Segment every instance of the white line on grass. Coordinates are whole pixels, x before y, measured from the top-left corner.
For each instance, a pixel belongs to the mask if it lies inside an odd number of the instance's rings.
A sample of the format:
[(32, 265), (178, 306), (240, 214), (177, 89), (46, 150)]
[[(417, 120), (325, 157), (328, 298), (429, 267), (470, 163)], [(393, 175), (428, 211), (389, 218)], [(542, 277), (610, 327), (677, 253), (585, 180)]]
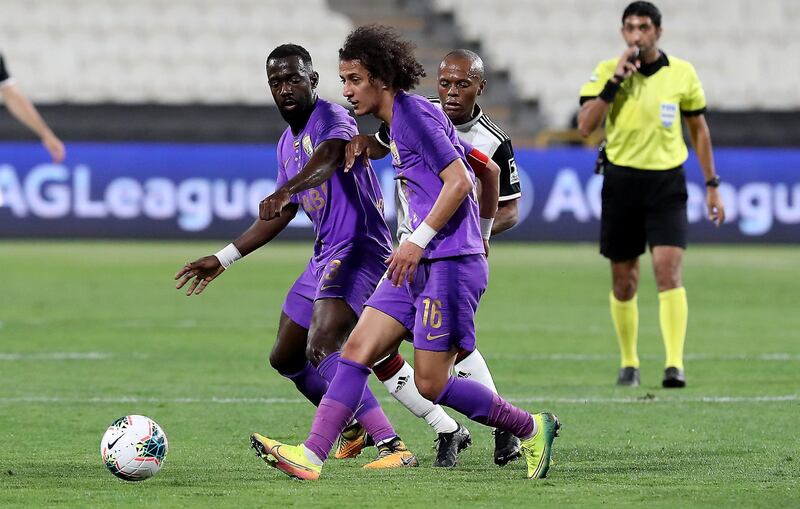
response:
[(6, 353), (0, 352), (0, 361), (39, 361), (84, 360), (104, 360), (113, 356), (113, 354), (102, 352), (63, 352), (29, 353)]
[[(0, 404), (27, 403), (110, 404), (268, 404), (307, 404), (308, 400), (301, 398), (172, 398), (128, 397), (96, 397), (84, 398), (33, 396), (23, 396), (19, 397), (0, 397)], [(800, 401), (800, 394), (772, 396), (703, 396), (680, 398), (663, 398), (650, 394), (640, 397), (616, 397), (556, 398), (534, 397), (511, 397), (507, 400), (514, 403), (598, 404), (617, 404), (698, 403), (734, 404), (743, 403), (779, 403)], [(394, 398), (381, 398), (381, 403), (395, 403)]]

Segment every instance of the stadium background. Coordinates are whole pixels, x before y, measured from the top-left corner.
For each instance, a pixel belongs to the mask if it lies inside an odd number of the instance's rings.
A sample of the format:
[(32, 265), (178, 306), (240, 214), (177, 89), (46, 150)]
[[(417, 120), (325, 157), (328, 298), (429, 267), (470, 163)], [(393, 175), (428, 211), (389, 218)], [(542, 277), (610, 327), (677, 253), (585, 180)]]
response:
[[(592, 16), (581, 16), (582, 1), (541, 1), (412, 0), (377, 2), (353, 0), (303, 1), (288, 10), (278, 1), (151, 0), (4, 0), (0, 26), (2, 48), (13, 76), (69, 147), (64, 165), (51, 165), (31, 135), (5, 112), (0, 113), (0, 237), (227, 238), (246, 227), (254, 216), (257, 201), (273, 189), (276, 169), (273, 147), (285, 127), (265, 86), (264, 57), (273, 47), (288, 40), (308, 46), (321, 77), (319, 95), (343, 103), (337, 72), (337, 50), (347, 32), (358, 23), (375, 22), (393, 25), (416, 42), (428, 75), (418, 92), (433, 95), (438, 61), (452, 47), (477, 49), (487, 63), (489, 83), (480, 103), (513, 138), (523, 186), (519, 226), (496, 240), (594, 241), (598, 232), (600, 178), (592, 174), (596, 136), (584, 144), (573, 130), (579, 88), (599, 60), (618, 54), (622, 43), (617, 30), (624, 0), (592, 1)], [(800, 242), (800, 67), (786, 64), (786, 55), (800, 54), (800, 4), (792, 0), (745, 1), (664, 0), (662, 49), (695, 63), (709, 99), (708, 118), (729, 219), (718, 232), (704, 220), (703, 187), (694, 157), (689, 160), (691, 241), (710, 242)], [(299, 217), (283, 238), (308, 238), (308, 220)], [(388, 195), (392, 192), (389, 159), (376, 163)], [(374, 119), (358, 119), (363, 133), (375, 132)]]

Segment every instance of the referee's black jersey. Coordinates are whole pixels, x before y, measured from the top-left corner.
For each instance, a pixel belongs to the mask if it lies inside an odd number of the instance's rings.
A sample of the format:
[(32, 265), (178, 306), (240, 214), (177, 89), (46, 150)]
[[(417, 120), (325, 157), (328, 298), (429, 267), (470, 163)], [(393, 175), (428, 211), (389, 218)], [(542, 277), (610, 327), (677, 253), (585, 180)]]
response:
[(0, 53), (0, 86), (10, 82), (11, 78), (6, 67), (4, 59), (2, 53)]
[[(520, 181), (510, 138), (484, 112), (477, 104), (472, 119), (465, 124), (455, 125), (459, 138), (468, 143), (491, 158), (500, 167), (500, 186), (499, 201), (507, 201), (521, 197)], [(388, 148), (391, 141), (388, 127), (384, 122), (375, 136), (379, 143)], [(430, 102), (440, 107), (442, 106), (438, 97), (427, 97)]]

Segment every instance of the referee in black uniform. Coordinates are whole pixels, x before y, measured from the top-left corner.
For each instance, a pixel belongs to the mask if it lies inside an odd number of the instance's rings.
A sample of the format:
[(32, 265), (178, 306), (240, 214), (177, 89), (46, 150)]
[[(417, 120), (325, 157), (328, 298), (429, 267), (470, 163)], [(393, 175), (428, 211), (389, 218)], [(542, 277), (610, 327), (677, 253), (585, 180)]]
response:
[(606, 138), (601, 226), (601, 253), (611, 261), (613, 288), (610, 297), (611, 312), (621, 351), (621, 368), (617, 381), (618, 385), (639, 386), (639, 360), (636, 348), (638, 329), (637, 289), (639, 278), (639, 258), (649, 244), (659, 296), (659, 318), (666, 351), (665, 370), (662, 385), (667, 388), (685, 386), (683, 352), (688, 314), (688, 305), (681, 272), (683, 253), (687, 244), (686, 185), (683, 165), (689, 154), (683, 139), (681, 120), (685, 120), (705, 178), (709, 219), (719, 226), (724, 220), (723, 203), (717, 191), (719, 177), (715, 171), (710, 134), (704, 115), (706, 104), (703, 90), (692, 64), (661, 51), (657, 45), (661, 32), (661, 14), (656, 6), (647, 1), (636, 1), (627, 6), (622, 16), (622, 35), (628, 48), (619, 57), (600, 62), (588, 82), (583, 85), (578, 123), (581, 134), (588, 137), (605, 119)]
[(62, 162), (66, 154), (64, 145), (61, 141), (52, 131), (42, 118), (34, 106), (17, 86), (8, 71), (2, 53), (0, 53), (0, 93), (7, 108), (14, 117), (38, 135), (44, 146), (50, 154), (54, 162), (58, 163)]

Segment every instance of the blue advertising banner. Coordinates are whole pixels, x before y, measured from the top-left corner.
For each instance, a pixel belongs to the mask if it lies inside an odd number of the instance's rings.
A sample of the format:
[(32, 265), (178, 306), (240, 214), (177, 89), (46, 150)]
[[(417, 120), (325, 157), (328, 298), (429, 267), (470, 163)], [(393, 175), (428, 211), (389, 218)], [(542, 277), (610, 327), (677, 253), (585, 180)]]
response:
[[(68, 159), (63, 165), (46, 162), (46, 152), (36, 143), (0, 143), (0, 238), (234, 238), (256, 218), (258, 202), (274, 190), (277, 167), (274, 145), (119, 143), (69, 143)], [(716, 165), (724, 180), (720, 188), (729, 215), (723, 227), (716, 229), (706, 220), (703, 177), (693, 156), (686, 164), (688, 177), (690, 240), (696, 242), (800, 242), (800, 149), (719, 149), (715, 151)], [(516, 157), (522, 188), (519, 224), (496, 240), (596, 241), (599, 229), (601, 176), (593, 174), (595, 151), (581, 148), (562, 148), (545, 150), (517, 149)], [(375, 163), (387, 199), (394, 192), (393, 173), (388, 158)], [(288, 238), (309, 238), (309, 219), (298, 216), (283, 237)], [(395, 219), (394, 199), (385, 200), (388, 220)]]

